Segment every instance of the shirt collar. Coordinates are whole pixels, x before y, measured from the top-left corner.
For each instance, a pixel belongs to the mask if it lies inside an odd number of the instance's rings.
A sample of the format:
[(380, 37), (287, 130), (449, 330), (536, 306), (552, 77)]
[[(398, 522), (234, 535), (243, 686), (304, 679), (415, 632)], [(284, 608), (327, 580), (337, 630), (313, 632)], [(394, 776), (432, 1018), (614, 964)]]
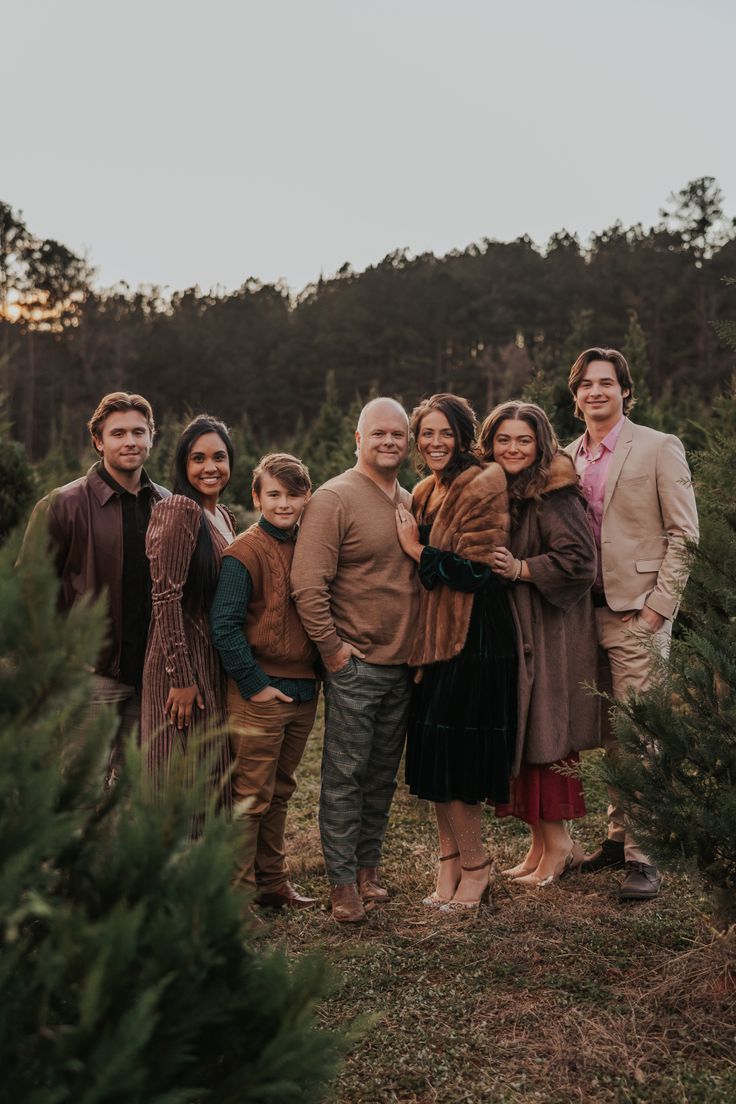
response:
[(291, 539), (295, 539), (298, 526), (290, 530), (281, 529), (273, 525), (269, 522), (261, 515), (259, 519), (258, 524), (264, 531), (272, 537), (282, 542), (287, 541)]
[[(119, 496), (132, 493), (115, 480), (113, 476), (108, 471), (100, 460), (94, 467), (101, 479)], [(140, 489), (149, 491), (153, 488), (151, 481), (144, 468), (141, 472)]]
[(599, 457), (604, 449), (612, 453), (615, 449), (617, 443), (625, 421), (625, 416), (622, 416), (615, 426), (611, 429), (601, 442), (599, 451), (594, 458), (587, 429), (580, 446), (580, 453), (587, 459), (593, 459)]

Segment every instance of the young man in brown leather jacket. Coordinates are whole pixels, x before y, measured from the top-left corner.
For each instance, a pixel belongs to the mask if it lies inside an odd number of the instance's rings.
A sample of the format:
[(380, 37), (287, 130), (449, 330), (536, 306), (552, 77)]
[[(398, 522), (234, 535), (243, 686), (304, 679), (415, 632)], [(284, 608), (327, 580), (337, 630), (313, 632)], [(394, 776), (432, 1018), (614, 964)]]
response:
[(114, 782), (125, 740), (140, 721), (140, 689), (150, 616), (150, 573), (145, 551), (145, 535), (153, 504), (170, 493), (150, 481), (143, 468), (153, 443), (154, 423), (151, 405), (140, 395), (114, 391), (102, 399), (87, 425), (99, 459), (84, 476), (50, 492), (33, 508), (28, 531), (44, 516), (48, 530), (49, 543), (60, 582), (58, 606), (66, 612), (84, 595), (107, 595), (109, 606), (108, 632), (94, 668), (92, 706), (114, 705), (121, 719), (108, 764), (106, 785)]

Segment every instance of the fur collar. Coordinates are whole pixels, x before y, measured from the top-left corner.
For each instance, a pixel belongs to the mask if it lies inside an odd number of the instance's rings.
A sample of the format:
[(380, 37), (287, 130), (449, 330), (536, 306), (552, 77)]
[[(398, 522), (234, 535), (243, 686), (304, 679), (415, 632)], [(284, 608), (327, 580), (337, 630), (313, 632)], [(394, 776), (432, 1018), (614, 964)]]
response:
[[(476, 563), (490, 564), (495, 549), (502, 545), (508, 546), (510, 524), (505, 474), (497, 463), (474, 466), (460, 473), (451, 483), (434, 519), (429, 536), (430, 546), (441, 551), (446, 551)], [(440, 585), (429, 589), (422, 588), (420, 614), (414, 646), (409, 662), (417, 666), (449, 659), (460, 652), (466, 640), (474, 598), (473, 593), (456, 590), (449, 586)], [(430, 476), (414, 488), (412, 506), (415, 516), (421, 516), (434, 486), (434, 476)]]
[[(573, 460), (567, 453), (559, 452), (553, 457), (547, 476), (547, 480), (540, 493), (546, 495), (570, 486), (578, 486), (579, 480)], [(527, 488), (522, 496), (526, 499), (535, 497), (531, 489)]]
[[(493, 462), (482, 466), (474, 466), (463, 471), (452, 481), (432, 523), (429, 539), (430, 546), (445, 551), (452, 551), (465, 558), (489, 564), (495, 548), (506, 543), (509, 530), (508, 500), (506, 478), (501, 466)], [(421, 516), (434, 484), (434, 477), (430, 476), (414, 488), (412, 507), (415, 516)]]
[[(431, 533), (435, 537), (435, 529), (439, 532), (444, 532), (450, 527), (455, 528), (460, 518), (475, 507), (476, 508), (493, 496), (506, 489), (506, 479), (502, 469), (495, 462), (486, 465), (469, 467), (459, 474), (451, 483), (435, 517)], [(412, 508), (415, 516), (421, 516), (435, 484), (435, 476), (429, 476), (420, 482), (414, 489), (412, 497)]]

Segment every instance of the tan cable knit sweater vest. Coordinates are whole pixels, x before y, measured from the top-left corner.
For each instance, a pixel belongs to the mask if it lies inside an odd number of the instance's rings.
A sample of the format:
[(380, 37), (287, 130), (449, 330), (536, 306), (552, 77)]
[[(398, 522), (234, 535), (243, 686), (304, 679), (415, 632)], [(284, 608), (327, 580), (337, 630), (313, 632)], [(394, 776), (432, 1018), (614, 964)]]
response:
[(290, 597), (290, 573), (295, 544), (293, 540), (281, 541), (269, 535), (257, 522), (237, 538), (228, 548), (225, 555), (234, 557), (248, 570), (252, 584), (252, 593), (247, 609), (244, 632), (255, 658), (262, 669), (269, 676), (287, 678), (315, 678), (318, 653), (302, 627), (294, 604)]

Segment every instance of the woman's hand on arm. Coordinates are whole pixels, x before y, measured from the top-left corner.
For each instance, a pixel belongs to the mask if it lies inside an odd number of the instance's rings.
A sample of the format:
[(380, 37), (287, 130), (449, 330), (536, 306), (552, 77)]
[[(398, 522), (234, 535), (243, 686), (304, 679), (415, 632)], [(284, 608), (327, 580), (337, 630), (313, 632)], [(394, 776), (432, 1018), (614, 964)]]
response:
[(195, 701), (200, 710), (204, 710), (205, 704), (196, 684), (181, 688), (171, 687), (164, 708), (164, 716), (180, 730), (190, 725), (192, 712)]
[(423, 547), (419, 539), (419, 530), (417, 522), (411, 513), (403, 504), (399, 504), (396, 511), (396, 522), (398, 538), (404, 552), (418, 563), (421, 558)]
[(527, 581), (531, 578), (525, 561), (515, 558), (509, 549), (500, 546), (492, 553), (491, 564), (491, 569), (502, 578), (510, 582), (522, 580)]

